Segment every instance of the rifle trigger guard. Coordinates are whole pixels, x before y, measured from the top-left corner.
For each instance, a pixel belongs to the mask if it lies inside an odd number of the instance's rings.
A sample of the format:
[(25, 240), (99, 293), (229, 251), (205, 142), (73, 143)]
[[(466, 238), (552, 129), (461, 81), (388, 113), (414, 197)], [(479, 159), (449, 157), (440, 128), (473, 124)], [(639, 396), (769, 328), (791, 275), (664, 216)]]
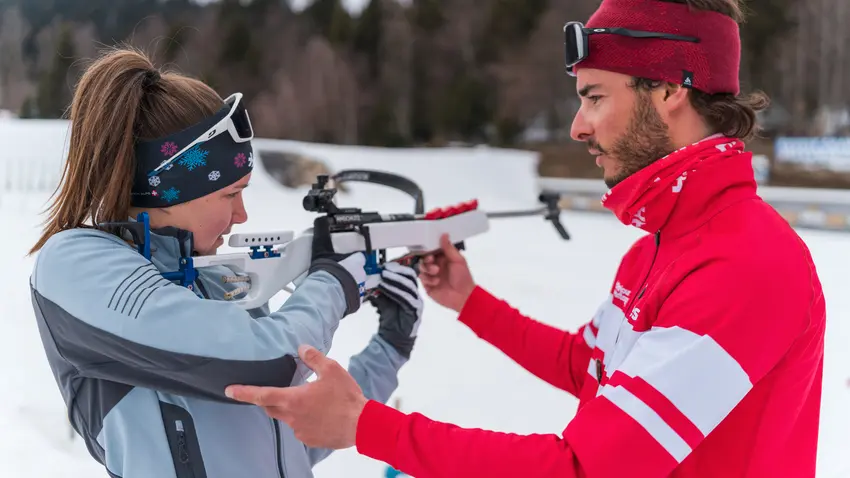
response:
[(380, 266), (378, 263), (376, 255), (374, 252), (372, 247), (370, 231), (368, 225), (364, 224), (361, 224), (354, 227), (364, 238), (365, 244), (366, 263), (364, 267), (367, 275), (371, 275), (380, 274)]
[(366, 250), (365, 252), (370, 255), (373, 253), (372, 249), (371, 238), (369, 229), (368, 225), (362, 224), (356, 226), (356, 229), (364, 238)]

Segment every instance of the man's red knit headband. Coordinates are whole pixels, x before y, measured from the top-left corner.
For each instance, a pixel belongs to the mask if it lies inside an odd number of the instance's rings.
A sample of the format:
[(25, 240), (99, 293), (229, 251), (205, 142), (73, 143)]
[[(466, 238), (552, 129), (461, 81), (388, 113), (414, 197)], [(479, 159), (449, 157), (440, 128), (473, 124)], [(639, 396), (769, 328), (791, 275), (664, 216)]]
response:
[(652, 0), (604, 0), (599, 8), (588, 21), (587, 28), (616, 27), (697, 37), (699, 43), (650, 38), (634, 38), (613, 34), (599, 34), (589, 36), (589, 56), (574, 67), (576, 71), (582, 68), (601, 69), (639, 77), (681, 84), (685, 83), (685, 78), (691, 77), (692, 87), (706, 93), (740, 93), (739, 70), (741, 50), (738, 24), (730, 17), (720, 13), (695, 10), (683, 4)]

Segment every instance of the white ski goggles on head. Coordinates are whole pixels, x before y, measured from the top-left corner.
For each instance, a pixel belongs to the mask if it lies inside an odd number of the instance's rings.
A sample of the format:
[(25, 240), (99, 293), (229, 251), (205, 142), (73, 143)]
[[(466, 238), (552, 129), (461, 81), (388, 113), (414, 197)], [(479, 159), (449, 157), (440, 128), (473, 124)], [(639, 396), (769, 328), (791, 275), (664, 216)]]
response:
[(226, 132), (230, 134), (232, 141), (239, 143), (247, 142), (253, 140), (254, 134), (249, 115), (244, 105), (242, 93), (235, 93), (224, 100), (225, 106), (213, 118), (218, 117), (225, 113), (217, 122), (176, 153), (165, 160), (154, 169), (148, 173), (149, 177), (157, 175), (167, 168), (184, 153), (200, 143), (206, 142)]
[(653, 38), (700, 43), (700, 38), (665, 33), (634, 30), (619, 27), (597, 28), (586, 28), (582, 22), (571, 21), (564, 25), (565, 65), (567, 73), (571, 76), (576, 77), (574, 66), (586, 59), (589, 53), (589, 36), (595, 34), (612, 34), (635, 38)]

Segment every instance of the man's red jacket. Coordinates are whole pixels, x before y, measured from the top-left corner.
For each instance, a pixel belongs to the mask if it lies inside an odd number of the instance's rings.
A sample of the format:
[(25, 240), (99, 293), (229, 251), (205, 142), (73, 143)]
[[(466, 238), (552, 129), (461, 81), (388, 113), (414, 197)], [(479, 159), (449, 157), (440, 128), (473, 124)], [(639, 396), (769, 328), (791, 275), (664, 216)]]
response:
[(813, 477), (815, 473), (825, 325), (825, 303), (813, 261), (805, 244), (782, 217), (757, 196), (751, 162), (740, 141), (714, 136), (665, 157), (614, 187), (602, 200), (621, 220), (651, 232), (637, 241), (622, 259), (609, 295), (590, 322), (572, 334), (530, 319), (478, 286), (459, 315), (462, 322), (536, 376), (580, 399), (579, 410), (562, 434), (521, 435), (462, 428), (428, 419), (417, 413), (405, 414), (372, 400), (359, 419), (356, 444), (358, 451), (415, 477), (724, 477)]

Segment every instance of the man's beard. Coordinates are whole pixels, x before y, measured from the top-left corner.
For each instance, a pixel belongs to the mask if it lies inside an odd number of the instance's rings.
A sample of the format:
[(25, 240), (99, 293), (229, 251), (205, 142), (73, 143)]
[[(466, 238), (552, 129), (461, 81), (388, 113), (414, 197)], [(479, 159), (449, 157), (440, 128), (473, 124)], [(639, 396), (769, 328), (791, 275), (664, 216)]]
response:
[(649, 95), (638, 91), (636, 104), (630, 121), (626, 131), (614, 144), (609, 151), (604, 150), (599, 144), (592, 140), (588, 142), (588, 147), (597, 151), (620, 163), (620, 170), (613, 176), (604, 180), (609, 189), (620, 183), (628, 177), (661, 158), (671, 153), (675, 150), (668, 133), (668, 128), (650, 101)]

